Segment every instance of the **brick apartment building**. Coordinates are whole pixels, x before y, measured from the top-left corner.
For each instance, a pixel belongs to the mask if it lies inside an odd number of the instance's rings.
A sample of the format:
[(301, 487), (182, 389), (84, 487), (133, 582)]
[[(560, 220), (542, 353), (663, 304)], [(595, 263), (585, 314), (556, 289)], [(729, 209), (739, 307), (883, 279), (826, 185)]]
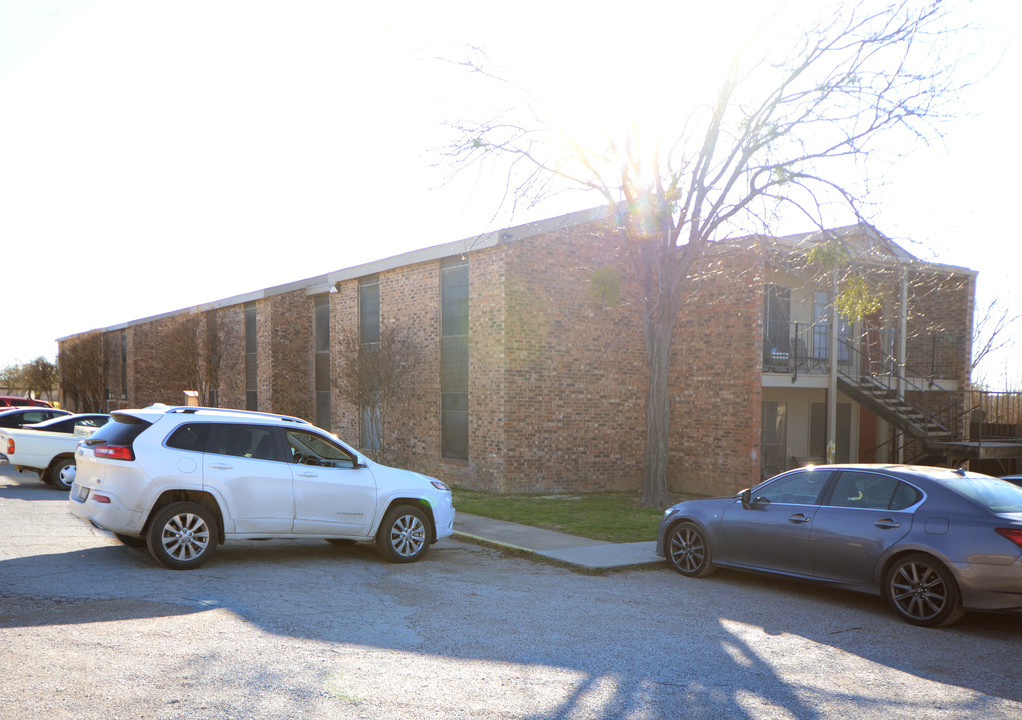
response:
[[(61, 366), (86, 341), (100, 342), (107, 408), (185, 403), (185, 391), (197, 391), (204, 403), (302, 416), (361, 447), (374, 446), (358, 409), (342, 401), (334, 386), (348, 341), (372, 342), (397, 329), (411, 337), (416, 349), (402, 373), (400, 400), (388, 415), (387, 447), (393, 462), (465, 487), (497, 492), (576, 492), (640, 487), (644, 441), (645, 353), (615, 214), (598, 208), (413, 252), (292, 283), (61, 339)], [(780, 469), (823, 459), (830, 369), (830, 294), (790, 261), (817, 236), (747, 239), (716, 246), (689, 287), (672, 345), (671, 486), (678, 490), (708, 494), (737, 491)], [(875, 270), (883, 308), (856, 324), (839, 321), (836, 460), (886, 460), (921, 451), (933, 438), (935, 417), (949, 426), (962, 410), (950, 397), (968, 384), (975, 273), (966, 269), (922, 263), (865, 225), (832, 231), (863, 265)], [(895, 378), (898, 406), (874, 387)]]

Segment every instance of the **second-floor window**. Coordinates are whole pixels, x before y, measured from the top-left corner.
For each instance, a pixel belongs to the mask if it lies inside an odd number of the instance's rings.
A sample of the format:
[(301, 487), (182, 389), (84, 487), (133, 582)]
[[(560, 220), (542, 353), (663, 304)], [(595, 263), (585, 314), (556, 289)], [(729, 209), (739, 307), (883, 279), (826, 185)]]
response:
[(330, 383), (330, 306), (329, 295), (316, 295), (314, 303), (315, 353), (314, 366), (314, 375), (316, 406), (316, 424), (320, 427), (330, 431), (331, 427), (330, 406), (331, 402)]
[(254, 303), (245, 304), (244, 314), (245, 318), (244, 326), (245, 330), (245, 367), (246, 389), (246, 410), (258, 410), (257, 375), (257, 310)]
[(467, 257), (453, 257), (443, 261), (441, 272), (441, 453), (444, 458), (467, 460), (469, 451), (469, 395), (468, 388), (469, 366), (468, 336), (469, 332), (469, 267)]

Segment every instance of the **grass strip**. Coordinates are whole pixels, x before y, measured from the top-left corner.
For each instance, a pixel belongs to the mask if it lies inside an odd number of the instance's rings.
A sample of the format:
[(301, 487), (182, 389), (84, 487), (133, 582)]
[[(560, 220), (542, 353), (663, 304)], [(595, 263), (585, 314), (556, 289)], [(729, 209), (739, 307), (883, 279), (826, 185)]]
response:
[[(641, 508), (637, 506), (639, 492), (615, 492), (568, 494), (528, 494), (500, 495), (459, 488), (454, 489), (455, 508), (461, 512), (562, 532), (591, 539), (620, 543), (651, 541), (656, 539), (657, 526), (663, 515), (664, 508)], [(678, 499), (690, 499), (696, 496), (686, 496)]]

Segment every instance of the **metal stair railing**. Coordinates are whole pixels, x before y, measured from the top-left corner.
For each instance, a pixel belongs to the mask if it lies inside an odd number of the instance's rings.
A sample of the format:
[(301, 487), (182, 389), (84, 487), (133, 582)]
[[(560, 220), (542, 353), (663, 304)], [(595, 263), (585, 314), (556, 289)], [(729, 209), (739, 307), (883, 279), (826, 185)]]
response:
[[(908, 392), (933, 393), (931, 389), (922, 387), (905, 376), (893, 358), (872, 358), (865, 356), (855, 344), (844, 339), (839, 339), (839, 345), (853, 361), (847, 364), (839, 362), (837, 366), (837, 375), (901, 419), (904, 425), (902, 429), (925, 439), (939, 437), (951, 440), (954, 434), (949, 422), (937, 416), (929, 409), (909, 398)], [(873, 367), (887, 368), (887, 372), (874, 372)]]

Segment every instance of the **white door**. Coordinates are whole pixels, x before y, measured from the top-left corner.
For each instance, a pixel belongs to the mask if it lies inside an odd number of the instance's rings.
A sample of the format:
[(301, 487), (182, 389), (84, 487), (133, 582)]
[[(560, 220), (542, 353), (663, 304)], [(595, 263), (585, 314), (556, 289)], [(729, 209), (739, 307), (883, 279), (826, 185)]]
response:
[(364, 467), (355, 467), (355, 458), (345, 449), (321, 434), (301, 429), (286, 429), (285, 435), (292, 458), (291, 470), (293, 475), (295, 508), (294, 534), (318, 534), (363, 537), (369, 533), (375, 517), (376, 505), (376, 485), (371, 471)]
[(214, 428), (214, 435), (204, 455), (203, 481), (206, 486), (219, 492), (224, 499), (231, 517), (225, 519), (225, 532), (283, 534), (291, 534), (294, 515), (294, 502), (292, 473), (279, 448), (279, 437), (272, 426), (229, 424), (217, 424)]

